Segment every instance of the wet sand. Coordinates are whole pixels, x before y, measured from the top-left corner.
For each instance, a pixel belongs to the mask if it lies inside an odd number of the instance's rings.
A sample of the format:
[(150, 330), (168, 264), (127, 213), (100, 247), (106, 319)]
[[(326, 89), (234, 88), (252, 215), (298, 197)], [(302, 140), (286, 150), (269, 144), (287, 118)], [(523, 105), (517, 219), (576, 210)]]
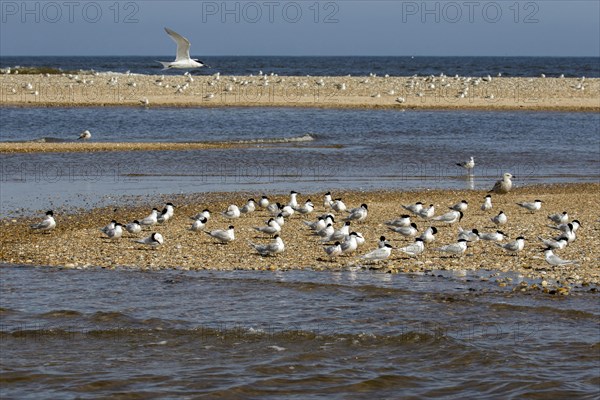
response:
[[(219, 193), (173, 196), (171, 201), (177, 206), (174, 218), (139, 235), (124, 234), (122, 239), (110, 241), (98, 230), (113, 219), (124, 223), (145, 217), (153, 206), (162, 209), (162, 202), (132, 207), (83, 210), (78, 214), (65, 215), (56, 210), (57, 229), (47, 234), (30, 231), (28, 226), (35, 218), (5, 219), (0, 222), (0, 262), (6, 263), (74, 267), (99, 266), (111, 268), (125, 266), (142, 269), (173, 268), (227, 270), (281, 270), (310, 268), (318, 270), (336, 270), (355, 267), (380, 268), (389, 272), (420, 272), (439, 269), (456, 271), (484, 269), (518, 272), (527, 278), (543, 280), (548, 286), (542, 289), (540, 280), (534, 287), (544, 290), (565, 293), (573, 286), (600, 286), (600, 206), (597, 200), (600, 184), (568, 184), (517, 188), (508, 195), (493, 195), (494, 208), (489, 213), (479, 210), (486, 192), (457, 190), (359, 192), (335, 192), (333, 197), (342, 197), (348, 206), (355, 207), (364, 202), (369, 205), (369, 215), (365, 223), (352, 223), (351, 229), (363, 234), (367, 241), (355, 254), (328, 260), (319, 241), (301, 221), (312, 220), (325, 211), (321, 194), (299, 195), (300, 204), (311, 197), (317, 210), (308, 216), (294, 215), (284, 224), (281, 235), (286, 245), (286, 252), (275, 257), (260, 257), (247, 243), (267, 243), (270, 238), (253, 230), (253, 226), (262, 226), (269, 217), (267, 212), (259, 210), (235, 220), (227, 220), (219, 214), (232, 203), (242, 206), (248, 197), (260, 198), (262, 193)], [(394, 250), (391, 259), (374, 266), (366, 264), (356, 257), (376, 248), (379, 236), (385, 235), (393, 246), (403, 247), (414, 241), (389, 230), (383, 222), (405, 213), (401, 206), (419, 201), (435, 204), (437, 216), (462, 199), (469, 201), (469, 208), (459, 225), (466, 229), (477, 228), (481, 232), (492, 232), (497, 229), (489, 219), (503, 209), (510, 221), (500, 229), (513, 239), (520, 235), (527, 238), (525, 249), (518, 257), (506, 254), (504, 250), (489, 242), (474, 242), (462, 258), (448, 257), (432, 249), (456, 241), (458, 224), (447, 227), (442, 223), (413, 218), (421, 230), (431, 225), (438, 227), (435, 243), (426, 245), (426, 252), (416, 259)], [(548, 214), (565, 211), (582, 223), (575, 242), (555, 253), (565, 259), (579, 260), (580, 265), (553, 267), (545, 262), (539, 237), (550, 238), (558, 235), (558, 231), (548, 228)], [(203, 233), (190, 231), (190, 217), (206, 208), (211, 209), (212, 217), (205, 229), (222, 229), (235, 224), (236, 240), (228, 245), (217, 244), (214, 239)], [(152, 231), (160, 232), (165, 238), (165, 244), (153, 251), (135, 243), (131, 240), (148, 234)], [(535, 199), (545, 201), (541, 211), (531, 213), (517, 206), (516, 201), (531, 201)], [(288, 202), (288, 195), (270, 196), (272, 201)], [(515, 286), (525, 290), (529, 287)]]
[(488, 80), (476, 77), (307, 77), (259, 76), (226, 76), (208, 75), (188, 77), (182, 75), (176, 76), (108, 74), (84, 75), (0, 75), (0, 106), (65, 107), (119, 106), (158, 107), (253, 107), (310, 107), (333, 108), (397, 109), (543, 110), (568, 111), (600, 111), (600, 78), (516, 78), (492, 77)]

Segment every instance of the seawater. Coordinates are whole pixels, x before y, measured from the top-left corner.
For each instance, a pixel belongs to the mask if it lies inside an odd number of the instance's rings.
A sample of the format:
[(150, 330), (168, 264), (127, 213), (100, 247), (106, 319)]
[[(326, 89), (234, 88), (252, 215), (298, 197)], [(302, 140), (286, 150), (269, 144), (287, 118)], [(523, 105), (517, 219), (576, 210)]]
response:
[(522, 294), (485, 282), (494, 271), (480, 271), (463, 274), (435, 271), (417, 275), (345, 270), (326, 272), (297, 271), (279, 272), (150, 271), (89, 269), (81, 270), (41, 267), (1, 266), (0, 393), (1, 398), (37, 399), (118, 397), (123, 398), (190, 398), (220, 396), (226, 398), (365, 398), (376, 394), (378, 398), (434, 397), (457, 398), (594, 398), (598, 395), (600, 352), (598, 295), (580, 289), (568, 297), (555, 299), (530, 293)]

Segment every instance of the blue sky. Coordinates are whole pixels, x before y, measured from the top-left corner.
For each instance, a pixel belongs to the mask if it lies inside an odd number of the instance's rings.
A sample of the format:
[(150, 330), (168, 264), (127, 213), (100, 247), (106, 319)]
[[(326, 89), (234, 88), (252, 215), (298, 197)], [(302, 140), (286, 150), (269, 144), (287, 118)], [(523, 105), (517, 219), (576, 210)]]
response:
[(162, 30), (167, 26), (189, 38), (192, 43), (192, 55), (199, 57), (217, 55), (406, 55), (459, 56), (463, 55), (502, 56), (600, 56), (600, 0), (583, 1), (480, 1), (470, 0), (448, 1), (304, 1), (259, 0), (255, 1), (100, 1), (59, 0), (55, 1), (14, 1), (0, 0), (0, 55), (170, 55), (174, 53), (174, 44)]

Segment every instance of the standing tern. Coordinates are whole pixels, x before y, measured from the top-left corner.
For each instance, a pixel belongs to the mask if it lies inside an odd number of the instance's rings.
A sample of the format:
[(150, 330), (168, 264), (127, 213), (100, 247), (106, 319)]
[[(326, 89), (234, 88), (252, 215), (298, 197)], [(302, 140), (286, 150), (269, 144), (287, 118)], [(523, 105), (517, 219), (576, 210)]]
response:
[(400, 248), (398, 248), (398, 250), (411, 256), (415, 256), (415, 257), (423, 253), (425, 248), (423, 239), (419, 238), (416, 238), (414, 243), (411, 244), (407, 246)]
[(128, 230), (126, 231), (132, 234), (137, 234), (141, 232), (142, 230), (142, 228), (138, 220), (134, 220), (134, 221), (129, 223), (125, 225), (125, 229)]
[(200, 217), (193, 222), (190, 228), (190, 230), (195, 231), (202, 231), (204, 228), (207, 222), (208, 221), (206, 217)]
[(448, 253), (454, 256), (462, 256), (465, 252), (467, 248), (467, 241), (464, 239), (459, 239), (458, 242), (446, 245), (435, 249), (437, 251)]
[(494, 217), (493, 217), (489, 219), (497, 225), (497, 226), (506, 224), (507, 222), (507, 218), (506, 214), (502, 211), (500, 211), (499, 214)]
[(367, 205), (363, 203), (360, 207), (352, 209), (347, 212), (351, 213), (343, 220), (347, 221), (353, 221), (360, 222), (364, 221), (367, 217), (368, 213), (368, 207)]
[(360, 258), (364, 260), (372, 261), (376, 262), (388, 259), (389, 258), (391, 254), (392, 247), (390, 244), (386, 244), (382, 247), (376, 249), (366, 254), (361, 256)]
[(272, 218), (267, 221), (267, 225), (265, 226), (258, 227), (254, 227), (255, 230), (259, 232), (264, 233), (271, 235), (278, 233), (281, 231), (281, 226)]
[(233, 241), (235, 238), (234, 230), (234, 226), (230, 225), (227, 230), (222, 230), (204, 231), (205, 233), (214, 238), (218, 240), (219, 242), (224, 244)]
[(463, 212), (453, 210), (445, 214), (432, 218), (432, 220), (437, 221), (444, 222), (450, 224), (456, 223), (456, 222), (460, 221), (463, 217)]
[(543, 201), (537, 199), (533, 202), (522, 202), (516, 203), (517, 205), (530, 211), (533, 213), (534, 212), (540, 210), (542, 205)]
[(505, 244), (495, 243), (498, 246), (502, 248), (508, 252), (513, 254), (517, 256), (519, 252), (523, 250), (525, 242), (525, 238), (521, 236), (520, 236), (516, 238), (516, 240)]
[(255, 244), (249, 241), (249, 245), (255, 249), (261, 256), (273, 256), (277, 254), (281, 253), (285, 250), (285, 246), (283, 241), (279, 235), (276, 235), (270, 243), (262, 245), (260, 244)]
[(145, 218), (140, 221), (139, 222), (140, 225), (145, 226), (151, 226), (156, 224), (157, 222), (157, 218), (159, 214), (158, 209), (154, 208), (153, 207), (151, 214)]
[(438, 232), (436, 227), (430, 226), (432, 227), (427, 228), (419, 237), (424, 243), (430, 243), (434, 241), (435, 241), (435, 234)]
[(578, 264), (578, 261), (570, 260), (565, 260), (553, 254), (553, 250), (551, 249), (546, 249), (545, 252), (545, 259), (547, 263), (553, 266), (557, 266), (570, 265)]
[(562, 212), (564, 213), (558, 213), (550, 215), (548, 217), (551, 221), (557, 224), (567, 224), (569, 220), (569, 217), (567, 211)]
[(491, 195), (487, 194), (489, 195), (486, 195), (484, 202), (481, 207), (481, 210), (484, 211), (488, 211), (492, 209), (493, 207), (491, 199)]

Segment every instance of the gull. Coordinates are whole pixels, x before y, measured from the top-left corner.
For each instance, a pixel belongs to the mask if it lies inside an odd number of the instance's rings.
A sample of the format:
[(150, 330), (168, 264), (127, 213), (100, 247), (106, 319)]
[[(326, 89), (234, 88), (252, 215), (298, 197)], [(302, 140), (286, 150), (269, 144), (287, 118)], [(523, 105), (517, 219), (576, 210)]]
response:
[(469, 160), (467, 161), (461, 162), (456, 164), (456, 165), (466, 169), (469, 174), (472, 174), (475, 164), (474, 157), (471, 156)]
[(342, 212), (346, 210), (346, 206), (343, 202), (341, 198), (337, 198), (331, 203), (331, 207), (334, 211), (338, 212)]
[(45, 217), (44, 218), (41, 222), (33, 224), (30, 225), (30, 228), (36, 230), (42, 231), (44, 232), (48, 232), (56, 227), (56, 223), (54, 218), (53, 216), (53, 212), (54, 211), (50, 210), (45, 213)]
[(418, 231), (417, 225), (415, 223), (411, 223), (410, 226), (406, 227), (388, 227), (393, 231), (399, 233), (404, 236), (411, 237), (413, 237), (417, 235)]
[(499, 225), (503, 225), (507, 223), (507, 218), (506, 214), (502, 211), (500, 211), (499, 214), (492, 218), (490, 218), (490, 220), (499, 226)]
[(174, 40), (177, 45), (177, 51), (175, 60), (172, 62), (157, 61), (163, 65), (163, 69), (187, 69), (198, 68), (206, 66), (203, 62), (197, 59), (191, 59), (189, 53), (191, 44), (190, 44), (189, 40), (168, 28), (165, 28), (166, 33)]
[(521, 236), (520, 236), (515, 239), (517, 240), (504, 244), (496, 243), (497, 246), (501, 247), (508, 252), (516, 255), (522, 250), (523, 250), (525, 242), (525, 238)]
[(558, 266), (569, 265), (578, 264), (578, 261), (570, 260), (564, 260), (557, 256), (553, 254), (553, 250), (551, 249), (546, 249), (545, 252), (545, 259), (547, 263), (553, 266)]
[(543, 201), (537, 199), (533, 202), (522, 202), (516, 203), (517, 205), (526, 209), (532, 212), (532, 213), (538, 210), (540, 210), (542, 205)]
[(247, 202), (240, 210), (241, 213), (245, 214), (249, 213), (254, 212), (256, 208), (255, 201), (253, 198), (249, 198)]
[(472, 242), (480, 240), (479, 239), (479, 233), (477, 229), (468, 230), (464, 230), (460, 227), (458, 228), (459, 230), (458, 239), (464, 239), (468, 242)]
[(129, 223), (125, 225), (125, 229), (128, 230), (126, 231), (132, 234), (137, 234), (141, 232), (142, 230), (142, 228), (138, 220), (134, 220), (134, 221)]
[(190, 228), (191, 231), (202, 231), (208, 221), (206, 217), (200, 217), (193, 222)]
[(276, 235), (270, 243), (264, 245), (256, 244), (249, 242), (249, 245), (255, 249), (261, 256), (266, 256), (275, 255), (281, 253), (285, 250), (285, 246), (283, 241), (279, 235)]
[(464, 214), (460, 211), (458, 211), (453, 210), (449, 212), (440, 216), (432, 218), (435, 221), (446, 222), (444, 223), (452, 224), (457, 222), (461, 220)]
[(109, 229), (104, 232), (109, 239), (117, 239), (122, 237), (122, 233), (123, 233), (122, 229), (122, 225), (119, 223), (115, 223), (114, 227), (111, 229)]
[(549, 249), (562, 249), (566, 247), (568, 243), (566, 239), (562, 238), (558, 240), (550, 239), (545, 239), (541, 237), (538, 237), (539, 241), (540, 239), (544, 245)]
[(329, 257), (331, 259), (338, 256), (342, 254), (342, 252), (341, 245), (339, 241), (336, 241), (334, 245), (324, 247), (324, 250)]
[(408, 211), (418, 215), (421, 210), (423, 209), (423, 205), (421, 202), (417, 202), (417, 203), (409, 205), (402, 205), (402, 207)]
[(272, 218), (267, 221), (267, 225), (265, 226), (258, 227), (254, 227), (255, 230), (259, 232), (268, 234), (272, 235), (280, 232), (281, 230), (281, 226)]
[(326, 209), (329, 208), (331, 208), (332, 197), (330, 192), (327, 192), (324, 196), (323, 204)]
[(419, 237), (424, 243), (430, 243), (436, 240), (434, 235), (437, 233), (437, 228), (436, 228), (432, 226), (432, 227), (427, 228)]
[(459, 256), (463, 255), (467, 248), (467, 243), (465, 239), (459, 239), (458, 242), (446, 245), (435, 249), (437, 251), (448, 253), (454, 256), (454, 255)]
[(299, 212), (299, 213), (304, 215), (307, 214), (311, 213), (314, 209), (314, 206), (310, 199), (308, 199), (303, 206), (300, 206), (295, 209)]
[(483, 211), (487, 211), (491, 210), (493, 206), (492, 207), (491, 195), (487, 194), (489, 195), (486, 195), (484, 202), (481, 207), (482, 212)]
[(267, 196), (262, 196), (258, 203), (259, 207), (263, 208), (263, 209), (268, 207), (269, 203), (269, 200)]
[(385, 225), (395, 227), (410, 226), (411, 223), (409, 215), (401, 215), (400, 217), (389, 221), (385, 221)]
[(462, 200), (458, 203), (457, 203), (449, 208), (455, 211), (465, 212), (467, 210), (468, 206), (468, 202), (466, 200)]
[(424, 219), (429, 219), (433, 217), (435, 213), (435, 209), (433, 204), (430, 204), (428, 208), (423, 208), (416, 214), (420, 217)]
[(550, 220), (557, 224), (567, 224), (569, 220), (569, 217), (567, 211), (562, 212), (564, 213), (558, 213), (547, 216)]
[(92, 136), (89, 130), (85, 130), (79, 135), (78, 140), (87, 140), (91, 139)]
[(153, 233), (149, 236), (143, 239), (140, 239), (134, 240), (134, 242), (150, 246), (154, 248), (155, 248), (163, 244), (164, 240), (161, 234), (156, 232), (154, 233)]
[(231, 204), (226, 211), (220, 213), (226, 218), (231, 219), (239, 218), (241, 214), (239, 208), (235, 205)]
[(385, 260), (389, 258), (391, 254), (392, 247), (390, 244), (386, 244), (382, 247), (376, 249), (360, 257), (360, 259), (377, 262), (380, 261)]
[(399, 248), (398, 249), (398, 250), (407, 254), (411, 256), (417, 256), (423, 253), (425, 248), (423, 239), (419, 238), (416, 238), (414, 243), (411, 244), (405, 247)]
[(499, 230), (495, 231), (497, 232), (489, 233), (479, 233), (479, 237), (481, 240), (488, 241), (494, 241), (499, 242), (503, 240), (503, 239), (508, 236), (501, 231)]
[(515, 177), (512, 174), (508, 173), (504, 173), (503, 177), (502, 179), (497, 181), (493, 187), (489, 192), (493, 192), (497, 194), (505, 194), (509, 192), (512, 188), (512, 183), (511, 179)]
[(157, 224), (158, 210), (159, 209), (153, 208), (151, 214), (145, 218), (140, 221), (139, 222), (140, 225), (145, 226), (151, 226)]
[(234, 226), (230, 225), (227, 230), (222, 230), (204, 231), (205, 233), (221, 242), (222, 243), (228, 243), (234, 240), (235, 239), (234, 230)]
[(352, 221), (361, 222), (365, 220), (367, 216), (368, 212), (368, 207), (367, 205), (363, 203), (360, 207), (352, 209), (348, 211), (351, 214), (344, 218), (345, 221)]

